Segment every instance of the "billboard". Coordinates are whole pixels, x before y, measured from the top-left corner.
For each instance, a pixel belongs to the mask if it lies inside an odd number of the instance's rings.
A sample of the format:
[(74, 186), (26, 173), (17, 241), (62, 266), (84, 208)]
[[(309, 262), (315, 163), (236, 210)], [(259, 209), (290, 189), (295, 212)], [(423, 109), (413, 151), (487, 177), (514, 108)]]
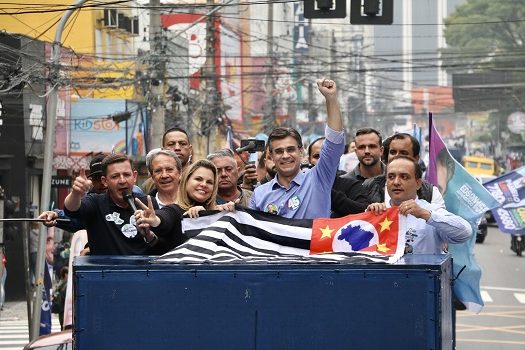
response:
[[(107, 153), (111, 152), (126, 153), (130, 155), (144, 155), (143, 130), (139, 105), (122, 99), (81, 99), (71, 103), (70, 140), (69, 145), (70, 155), (84, 155), (91, 152), (96, 153), (102, 152)], [(117, 123), (110, 117), (118, 113), (126, 112), (130, 112), (130, 116), (128, 120)]]

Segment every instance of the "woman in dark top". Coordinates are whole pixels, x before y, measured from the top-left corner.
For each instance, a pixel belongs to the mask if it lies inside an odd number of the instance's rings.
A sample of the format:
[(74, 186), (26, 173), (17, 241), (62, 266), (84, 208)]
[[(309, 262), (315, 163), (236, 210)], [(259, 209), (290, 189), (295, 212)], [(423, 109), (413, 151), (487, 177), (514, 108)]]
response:
[(160, 245), (163, 241), (170, 242), (171, 247), (159, 247), (163, 250), (167, 251), (185, 242), (188, 238), (183, 234), (181, 223), (183, 216), (188, 216), (192, 218), (198, 217), (200, 211), (205, 210), (234, 210), (234, 204), (232, 201), (222, 205), (216, 205), (216, 199), (218, 187), (217, 174), (217, 170), (214, 164), (207, 160), (199, 160), (184, 171), (179, 185), (176, 203), (164, 207), (155, 211), (150, 197), (148, 195), (148, 206), (138, 202), (136, 203), (143, 209), (136, 212), (137, 225), (141, 228), (146, 229), (151, 229), (158, 237), (168, 238), (159, 242)]

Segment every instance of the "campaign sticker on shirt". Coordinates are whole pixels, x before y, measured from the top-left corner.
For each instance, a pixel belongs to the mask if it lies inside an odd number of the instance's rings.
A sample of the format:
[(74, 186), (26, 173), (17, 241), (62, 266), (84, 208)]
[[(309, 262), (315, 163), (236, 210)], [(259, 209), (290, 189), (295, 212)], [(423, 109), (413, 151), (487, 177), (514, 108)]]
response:
[(413, 228), (409, 228), (405, 233), (405, 237), (406, 241), (405, 246), (405, 254), (409, 254), (413, 253), (413, 244), (415, 239), (418, 235), (416, 234), (416, 230)]
[(106, 220), (108, 221), (112, 221), (116, 223), (118, 225), (120, 225), (124, 223), (124, 219), (123, 221), (120, 217), (120, 213), (116, 212), (111, 213), (113, 214), (109, 214), (105, 216)]
[(265, 209), (265, 212), (273, 214), (277, 214), (278, 212), (278, 206), (276, 204), (272, 203), (269, 203)]
[(294, 196), (288, 200), (288, 208), (292, 210), (295, 210), (299, 208), (300, 204), (300, 200), (298, 196)]
[(128, 238), (132, 238), (136, 236), (137, 235), (137, 231), (136, 227), (130, 224), (125, 224), (121, 229), (122, 233)]

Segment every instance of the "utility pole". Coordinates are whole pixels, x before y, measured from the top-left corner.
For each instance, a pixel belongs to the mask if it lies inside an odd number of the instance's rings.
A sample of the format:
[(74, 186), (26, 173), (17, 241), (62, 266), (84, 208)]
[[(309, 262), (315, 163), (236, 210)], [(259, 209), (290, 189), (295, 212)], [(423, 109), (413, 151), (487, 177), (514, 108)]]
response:
[[(204, 130), (204, 135), (206, 138), (206, 154), (210, 154), (210, 147), (212, 130), (215, 123), (216, 119), (222, 116), (222, 111), (217, 88), (217, 68), (215, 63), (216, 55), (216, 43), (217, 35), (215, 26), (216, 20), (215, 12), (209, 13), (206, 23), (206, 46), (205, 79), (205, 109), (202, 114), (201, 121), (201, 130)], [(214, 0), (207, 0), (207, 4), (212, 8), (214, 4)]]
[(356, 41), (358, 45), (358, 51), (357, 49), (358, 55), (357, 60), (358, 64), (359, 84), (358, 82), (359, 90), (359, 96), (361, 100), (362, 106), (361, 110), (362, 112), (361, 118), (361, 122), (363, 126), (368, 125), (367, 114), (366, 88), (366, 73), (364, 68), (363, 51), (364, 37), (361, 35), (357, 35)]
[[(57, 26), (53, 46), (50, 65), (50, 89), (48, 97), (46, 128), (44, 147), (44, 156), (40, 210), (47, 210), (50, 202), (51, 182), (51, 177), (53, 158), (53, 151), (55, 139), (55, 130), (57, 111), (58, 92), (57, 89), (60, 66), (61, 38), (65, 25), (73, 12), (82, 6), (88, 0), (77, 0), (75, 4), (68, 7)], [(38, 337), (39, 333), (41, 312), (42, 292), (44, 280), (45, 254), (45, 250), (47, 235), (47, 228), (42, 225), (39, 236), (37, 259), (35, 270), (35, 282), (36, 288), (33, 301), (33, 314), (30, 323), (30, 339), (32, 340)]]
[(276, 64), (275, 60), (274, 47), (273, 15), (273, 0), (269, 0), (268, 5), (267, 20), (268, 18), (267, 27), (267, 53), (269, 61), (269, 65), (267, 73), (266, 87), (266, 91), (269, 92), (269, 103), (267, 103), (267, 113), (265, 113), (265, 123), (264, 123), (266, 130), (268, 133), (275, 127), (276, 123), (275, 117), (276, 111), (275, 81), (274, 72), (274, 68)]
[[(317, 112), (315, 108), (314, 102), (313, 87), (314, 81), (313, 83), (311, 76), (308, 80), (308, 118), (309, 122), (315, 122), (317, 118)], [(312, 21), (311, 17), (308, 21), (310, 30), (309, 36), (307, 37), (308, 51), (308, 57), (310, 61), (310, 70), (313, 67), (317, 67), (317, 63), (313, 59), (312, 41), (312, 37), (314, 33), (312, 26)]]
[(163, 51), (163, 39), (160, 15), (160, 0), (150, 0), (150, 29), (149, 34), (150, 48), (153, 69), (150, 81), (150, 91), (151, 95), (150, 104), (152, 105), (151, 112), (151, 148), (158, 148), (162, 146), (162, 136), (165, 130), (165, 101), (164, 97), (165, 75), (165, 65)]
[(330, 79), (335, 79), (336, 73), (336, 45), (335, 30), (332, 30), (331, 36), (330, 55)]

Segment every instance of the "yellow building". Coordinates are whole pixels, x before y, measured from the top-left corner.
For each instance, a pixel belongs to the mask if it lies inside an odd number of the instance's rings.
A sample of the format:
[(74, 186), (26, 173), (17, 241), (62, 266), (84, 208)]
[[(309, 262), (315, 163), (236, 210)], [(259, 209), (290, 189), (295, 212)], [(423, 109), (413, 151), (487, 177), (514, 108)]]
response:
[[(72, 49), (79, 57), (76, 63), (72, 63), (72, 84), (80, 97), (130, 99), (134, 98), (134, 76), (136, 71), (134, 36), (138, 35), (139, 29), (138, 17), (133, 16), (131, 8), (132, 2), (120, 4), (116, 8), (109, 5), (99, 5), (91, 8), (92, 3), (86, 2), (81, 9), (75, 11), (64, 28), (62, 36), (62, 47)], [(23, 0), (7, 0), (3, 6), (3, 11), (12, 15), (3, 15), (0, 24), (0, 30), (10, 33), (16, 33), (52, 43), (54, 41), (57, 25), (68, 6), (74, 4), (75, 0), (40, 0), (37, 4)], [(114, 2), (107, 0), (96, 3)], [(79, 86), (74, 86), (77, 81)]]

